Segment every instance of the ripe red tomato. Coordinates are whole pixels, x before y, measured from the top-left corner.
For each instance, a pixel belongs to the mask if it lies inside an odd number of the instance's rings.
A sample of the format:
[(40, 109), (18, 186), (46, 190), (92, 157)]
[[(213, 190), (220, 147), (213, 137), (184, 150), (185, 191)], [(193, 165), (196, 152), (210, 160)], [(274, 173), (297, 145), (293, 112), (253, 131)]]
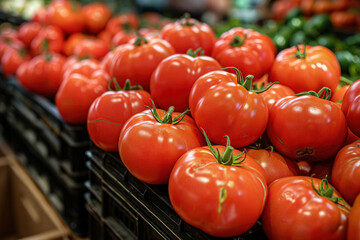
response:
[(18, 67), (23, 63), (28, 60), (30, 60), (30, 57), (25, 49), (17, 49), (10, 47), (5, 50), (5, 51), (2, 57), (1, 58), (1, 63), (2, 73), (7, 76), (10, 75), (15, 75)]
[(109, 76), (101, 67), (99, 62), (92, 60), (83, 60), (75, 64), (64, 74), (64, 79), (55, 97), (55, 103), (61, 116), (67, 123), (74, 124), (86, 124), (88, 111), (93, 101), (102, 94), (107, 91), (107, 87), (110, 80)]
[(336, 102), (338, 102), (343, 99), (343, 97), (345, 93), (350, 86), (351, 85), (344, 85), (340, 87), (339, 87), (334, 91), (336, 92), (333, 92), (331, 97), (331, 101)]
[(167, 41), (156, 38), (150, 38), (138, 37), (135, 42), (121, 45), (116, 48), (111, 65), (111, 76), (116, 78), (120, 86), (123, 85), (128, 78), (134, 84), (139, 84), (146, 90), (150, 90), (150, 79), (153, 72), (161, 61), (167, 57), (175, 53), (174, 49)]
[[(269, 112), (269, 120), (267, 128), (267, 134), (273, 146), (281, 153), (291, 158), (300, 160), (313, 161), (325, 160), (335, 155), (342, 146), (346, 139), (347, 133), (347, 126), (345, 117), (340, 108), (334, 102), (311, 95), (303, 95), (301, 96), (291, 96), (280, 99), (273, 105)], [(326, 95), (325, 98), (330, 95)]]
[(107, 5), (107, 4), (100, 2), (94, 2), (88, 4), (82, 8), (82, 12), (86, 29), (91, 33), (94, 34), (98, 33), (104, 29), (112, 14), (110, 9)]
[[(190, 51), (186, 54), (176, 54), (168, 57), (161, 62), (159, 64), (153, 73), (150, 82), (150, 90), (152, 98), (158, 106), (164, 109), (174, 106), (176, 110), (182, 112), (189, 108), (189, 99), (190, 91), (195, 81), (201, 76), (209, 72), (222, 69), (221, 68), (220, 64), (214, 59), (210, 57), (201, 55), (197, 56), (198, 52)], [(202, 50), (200, 49), (196, 51)]]
[(169, 108), (168, 112), (159, 109), (155, 109), (155, 104), (153, 110), (146, 110), (140, 113), (133, 115), (124, 125), (119, 138), (118, 146), (120, 157), (125, 165), (132, 175), (144, 182), (151, 184), (167, 184), (172, 168), (181, 155), (194, 148), (202, 146), (205, 144), (203, 137), (201, 133), (195, 124), (192, 118), (184, 114), (177, 112), (173, 112), (175, 108)]
[(112, 46), (112, 35), (109, 31), (103, 30), (105, 31), (101, 31), (97, 36), (97, 38), (101, 40), (106, 43), (109, 48)]
[(259, 93), (263, 98), (267, 105), (268, 109), (270, 109), (275, 102), (279, 99), (284, 97), (289, 96), (295, 95), (295, 92), (290, 88), (282, 84), (277, 83), (273, 85), (269, 88), (269, 89), (261, 93)]
[(19, 49), (17, 50), (24, 49), (25, 49), (25, 47), (22, 41), (21, 41), (16, 38), (1, 37), (0, 40), (0, 58), (2, 57), (6, 50), (6, 49), (10, 48)]
[(175, 49), (176, 53), (180, 53), (185, 54), (190, 49), (195, 49), (202, 48), (204, 51), (204, 55), (210, 55), (214, 44), (216, 40), (215, 34), (209, 25), (205, 23), (199, 22), (197, 20), (187, 17), (182, 18), (182, 19), (166, 24), (162, 29), (159, 37), (169, 42)]
[(97, 146), (105, 151), (109, 151), (114, 152), (118, 151), (118, 142), (121, 130), (126, 121), (132, 116), (147, 109), (147, 106), (151, 106), (150, 94), (147, 92), (135, 87), (131, 87), (128, 80), (123, 89), (110, 90), (104, 93), (95, 99), (90, 108), (87, 119), (87, 127), (90, 138)]
[(341, 194), (348, 203), (352, 204), (357, 196), (360, 192), (360, 170), (359, 166), (360, 162), (360, 142), (359, 140), (351, 144), (345, 146), (337, 153), (333, 167), (332, 172), (332, 183)]
[(134, 13), (124, 13), (112, 17), (108, 22), (105, 29), (113, 36), (118, 32), (123, 30), (138, 29), (140, 25), (139, 22), (137, 15)]
[[(222, 34), (215, 44), (211, 55), (224, 67), (228, 67), (233, 66), (237, 68), (246, 76), (250, 74), (253, 75), (255, 80), (257, 80), (269, 71), (274, 61), (276, 52), (276, 48), (270, 37), (250, 29), (245, 29), (240, 27), (236, 27)], [(229, 72), (234, 71), (230, 69)]]
[(31, 22), (35, 22), (39, 23), (46, 24), (49, 22), (48, 19), (48, 11), (46, 7), (40, 7), (35, 13), (31, 19)]
[(74, 33), (70, 35), (66, 38), (66, 39), (63, 46), (63, 51), (65, 55), (70, 56), (74, 54), (74, 49), (77, 45), (81, 44), (82, 40), (83, 40), (88, 37), (85, 34), (81, 33)]
[(308, 176), (312, 176), (320, 179), (328, 177), (326, 178), (328, 178), (330, 183), (331, 183), (330, 178), (331, 180), (331, 174), (334, 161), (335, 158), (333, 157), (324, 161), (316, 162), (310, 162), (311, 168), (311, 170)]
[(268, 119), (268, 111), (267, 106), (262, 97), (257, 93), (249, 91), (242, 85), (246, 85), (241, 77), (225, 71), (214, 71), (203, 75), (195, 82), (191, 90), (189, 98), (189, 104), (192, 116), (199, 127), (204, 129), (212, 142), (216, 144), (225, 144), (225, 140), (223, 136), (228, 135), (232, 140), (233, 146), (237, 148), (251, 144), (257, 140), (263, 133), (266, 127)]
[(287, 86), (294, 90), (296, 93), (313, 90), (317, 92), (324, 87), (330, 88), (332, 92), (334, 92), (340, 81), (341, 72), (339, 63), (334, 53), (330, 50), (322, 46), (306, 46), (306, 48), (303, 45), (299, 46), (294, 46), (283, 50), (277, 55), (269, 73), (269, 82), (278, 82)]
[(65, 61), (65, 57), (59, 54), (55, 53), (48, 52), (41, 55), (36, 56), (29, 61), (22, 64), (19, 68), (16, 74), (18, 79), (22, 86), (35, 93), (48, 97), (54, 97), (62, 81), (62, 68)]
[(360, 105), (360, 79), (351, 84), (351, 85), (345, 93), (343, 99), (342, 105), (341, 108), (345, 115), (347, 119), (347, 121), (349, 128), (356, 136), (360, 137)]
[(45, 52), (46, 51), (56, 52), (58, 53), (62, 52), (63, 48), (64, 40), (64, 34), (62, 30), (55, 26), (49, 25), (47, 26), (42, 28), (38, 35), (33, 39), (30, 46), (31, 52), (34, 55), (38, 55)]
[(49, 23), (58, 27), (62, 29), (66, 33), (83, 32), (85, 25), (84, 20), (81, 9), (82, 7), (80, 3), (72, 1), (64, 0), (53, 0), (47, 8), (47, 16)]
[(248, 149), (247, 154), (255, 160), (262, 166), (266, 173), (267, 186), (269, 185), (275, 180), (283, 177), (299, 175), (299, 169), (296, 163), (293, 161), (272, 150), (258, 149)]
[(349, 219), (347, 236), (347, 240), (360, 240), (360, 193), (356, 198), (353, 205), (349, 215)]
[(117, 46), (128, 43), (131, 39), (135, 39), (136, 37), (136, 33), (133, 31), (118, 31), (113, 37), (111, 41), (111, 45), (113, 46)]
[(40, 23), (34, 22), (25, 22), (19, 26), (18, 33), (18, 38), (23, 42), (25, 46), (29, 47), (31, 43), (32, 40), (38, 35), (41, 30), (42, 27)]
[(317, 240), (321, 239), (332, 240), (346, 239), (347, 222), (350, 206), (342, 200), (338, 192), (328, 183), (326, 179), (322, 180), (305, 176), (293, 176), (279, 179), (273, 182), (269, 187), (268, 198), (261, 219), (264, 231), (269, 239), (296, 239)]
[(73, 51), (74, 55), (80, 57), (80, 58), (89, 57), (98, 59), (102, 59), (107, 53), (109, 51), (109, 47), (106, 43), (99, 39), (93, 38), (84, 38), (86, 39), (82, 39), (76, 46), (75, 45)]
[(254, 159), (245, 153), (231, 147), (228, 140), (227, 146), (220, 145), (211, 146), (209, 142), (207, 147), (203, 147), (195, 148), (183, 154), (176, 163), (171, 173), (169, 181), (169, 195), (172, 206), (178, 215), (187, 223), (211, 235), (218, 237), (231, 237), (239, 235), (246, 232), (254, 225), (261, 215), (267, 196), (267, 188), (264, 170)]

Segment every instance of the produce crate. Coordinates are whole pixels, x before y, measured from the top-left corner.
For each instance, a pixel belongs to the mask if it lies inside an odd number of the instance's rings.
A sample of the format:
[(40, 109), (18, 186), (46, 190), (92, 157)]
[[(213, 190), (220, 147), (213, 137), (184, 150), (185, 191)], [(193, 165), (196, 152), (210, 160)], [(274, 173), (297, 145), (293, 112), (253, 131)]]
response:
[[(120, 233), (125, 233), (131, 239), (203, 239), (207, 240), (214, 239), (220, 239), (211, 236), (198, 229), (191, 226), (182, 220), (173, 209), (169, 199), (167, 185), (150, 185), (142, 182), (131, 175), (120, 159), (117, 153), (104, 152), (91, 143), (90, 150), (85, 153), (89, 159), (88, 167), (89, 169), (89, 181), (86, 185), (90, 192), (87, 196), (89, 205), (93, 206), (94, 212), (101, 212), (100, 218), (103, 222), (102, 231), (105, 237), (108, 228), (118, 238), (101, 238), (104, 239), (125, 239)], [(257, 222), (252, 229), (240, 236), (224, 239), (243, 240), (249, 239), (253, 240), (262, 239), (267, 239), (262, 229), (261, 223)]]

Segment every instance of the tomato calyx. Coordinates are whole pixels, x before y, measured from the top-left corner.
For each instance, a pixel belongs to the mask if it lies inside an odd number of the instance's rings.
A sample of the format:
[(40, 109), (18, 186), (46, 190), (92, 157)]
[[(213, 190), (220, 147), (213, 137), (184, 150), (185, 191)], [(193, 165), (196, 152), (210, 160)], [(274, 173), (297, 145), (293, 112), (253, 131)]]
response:
[(297, 50), (295, 54), (295, 57), (299, 59), (305, 59), (306, 57), (306, 46), (304, 43), (304, 50), (305, 51), (301, 52), (298, 45), (296, 47)]
[[(231, 166), (236, 166), (240, 167), (240, 166), (244, 167), (245, 166), (241, 164), (246, 158), (246, 154), (247, 154), (246, 150), (245, 150), (239, 154), (234, 156), (233, 153), (234, 149), (230, 144), (230, 139), (228, 135), (224, 136), (224, 138), (227, 138), (226, 148), (223, 154), (221, 155), (217, 147), (216, 150), (215, 150), (207, 136), (204, 130), (205, 129), (202, 129), (206, 142), (211, 152), (216, 159), (219, 164)], [(244, 155), (243, 159), (239, 160), (237, 160), (243, 156)]]
[(187, 52), (186, 54), (190, 56), (195, 58), (196, 57), (198, 56), (199, 53), (199, 56), (203, 56), (204, 54), (204, 50), (201, 48), (199, 48), (194, 51), (194, 50), (190, 48)]
[(232, 40), (229, 44), (233, 47), (239, 47), (243, 45), (247, 37), (247, 34), (245, 34), (245, 36), (243, 38), (238, 35), (234, 36)]
[(191, 26), (195, 25), (195, 22), (190, 22), (190, 15), (189, 13), (185, 13), (182, 21), (183, 22), (185, 23), (181, 23), (181, 25), (187, 27), (187, 26)]
[(153, 116), (157, 122), (164, 124), (170, 124), (175, 125), (182, 121), (183, 119), (190, 110), (188, 109), (176, 117), (174, 118), (173, 119), (172, 115), (175, 109), (174, 106), (170, 106), (168, 110), (165, 114), (165, 116), (161, 119), (156, 110), (156, 107), (154, 102), (151, 98), (153, 108), (152, 108), (148, 106), (145, 106), (149, 108)]
[(354, 82), (353, 81), (343, 76), (341, 76), (340, 79), (340, 85), (342, 86), (346, 85), (350, 85)]
[(295, 94), (294, 96), (298, 96), (309, 95), (313, 96), (327, 100), (330, 100), (331, 96), (331, 89), (327, 87), (324, 87), (320, 89), (318, 93), (314, 91), (303, 92)]
[(134, 46), (140, 46), (148, 43), (148, 40), (138, 32), (136, 32), (136, 39), (134, 43)]
[(132, 87), (129, 79), (126, 80), (123, 88), (121, 88), (116, 79), (115, 77), (113, 80), (109, 81), (108, 85), (108, 89), (109, 91), (113, 91), (113, 89), (111, 87), (111, 83), (113, 82), (115, 86), (115, 91), (128, 91), (139, 90), (143, 90), (142, 86), (138, 84), (137, 84)]
[(17, 51), (21, 57), (25, 57), (27, 53), (27, 50), (25, 48), (21, 48), (23, 49), (20, 49)]

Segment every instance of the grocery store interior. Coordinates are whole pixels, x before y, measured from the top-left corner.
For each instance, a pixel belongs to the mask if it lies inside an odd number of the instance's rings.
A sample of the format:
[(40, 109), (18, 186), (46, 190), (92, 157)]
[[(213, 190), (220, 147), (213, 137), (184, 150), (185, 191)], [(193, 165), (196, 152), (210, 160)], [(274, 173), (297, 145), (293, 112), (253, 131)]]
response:
[(360, 240), (360, 0), (63, 0), (0, 0), (0, 240), (173, 240), (282, 240), (286, 239), (337, 240)]

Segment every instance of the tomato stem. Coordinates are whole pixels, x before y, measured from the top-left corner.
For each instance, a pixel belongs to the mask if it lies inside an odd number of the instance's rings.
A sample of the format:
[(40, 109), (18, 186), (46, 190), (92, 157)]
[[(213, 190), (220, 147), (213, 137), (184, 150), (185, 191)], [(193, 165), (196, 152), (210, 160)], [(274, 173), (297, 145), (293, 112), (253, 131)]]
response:
[(144, 44), (147, 44), (148, 42), (148, 40), (138, 32), (136, 32), (136, 35), (137, 37), (134, 43), (134, 46), (140, 46)]
[(304, 50), (302, 54), (301, 52), (298, 45), (296, 46), (297, 52), (295, 53), (295, 57), (301, 59), (305, 59), (306, 57), (306, 46), (307, 45), (303, 44), (304, 48)]
[(243, 45), (247, 37), (247, 34), (244, 34), (246, 35), (242, 38), (238, 35), (234, 36), (231, 42), (230, 43), (231, 46), (234, 47), (239, 47)]
[(190, 22), (190, 15), (189, 13), (185, 13), (183, 17), (183, 21), (185, 22), (180, 25), (185, 26), (191, 26), (195, 25), (195, 22)]
[(341, 85), (350, 85), (354, 82), (349, 79), (343, 76), (342, 77), (341, 75), (340, 80)]
[(298, 93), (293, 96), (298, 96), (309, 95), (313, 96), (327, 100), (330, 100), (331, 96), (331, 89), (328, 88), (328, 87), (324, 87), (320, 89), (318, 93), (315, 93), (317, 92), (310, 90), (312, 91)]
[(340, 201), (344, 201), (343, 202), (345, 206), (345, 201), (343, 198), (337, 197), (333, 197), (333, 196), (335, 189), (332, 187), (330, 187), (327, 179), (327, 175), (321, 180), (319, 188), (316, 188), (313, 182), (313, 174), (311, 177), (311, 183), (314, 190), (319, 196), (325, 197), (337, 204), (340, 204)]
[(199, 52), (199, 56), (203, 56), (204, 54), (204, 52), (202, 48), (198, 48), (198, 49), (194, 51), (194, 50), (190, 48), (187, 52), (187, 56), (188, 55), (192, 57), (197, 57)]
[(145, 106), (149, 108), (153, 116), (157, 122), (164, 124), (171, 124), (175, 125), (182, 121), (186, 115), (190, 110), (188, 109), (176, 117), (172, 119), (172, 115), (175, 109), (174, 106), (170, 106), (168, 110), (165, 114), (165, 116), (161, 119), (156, 110), (157, 110), (154, 101), (151, 99), (150, 99), (152, 103), (152, 108), (148, 106)]

